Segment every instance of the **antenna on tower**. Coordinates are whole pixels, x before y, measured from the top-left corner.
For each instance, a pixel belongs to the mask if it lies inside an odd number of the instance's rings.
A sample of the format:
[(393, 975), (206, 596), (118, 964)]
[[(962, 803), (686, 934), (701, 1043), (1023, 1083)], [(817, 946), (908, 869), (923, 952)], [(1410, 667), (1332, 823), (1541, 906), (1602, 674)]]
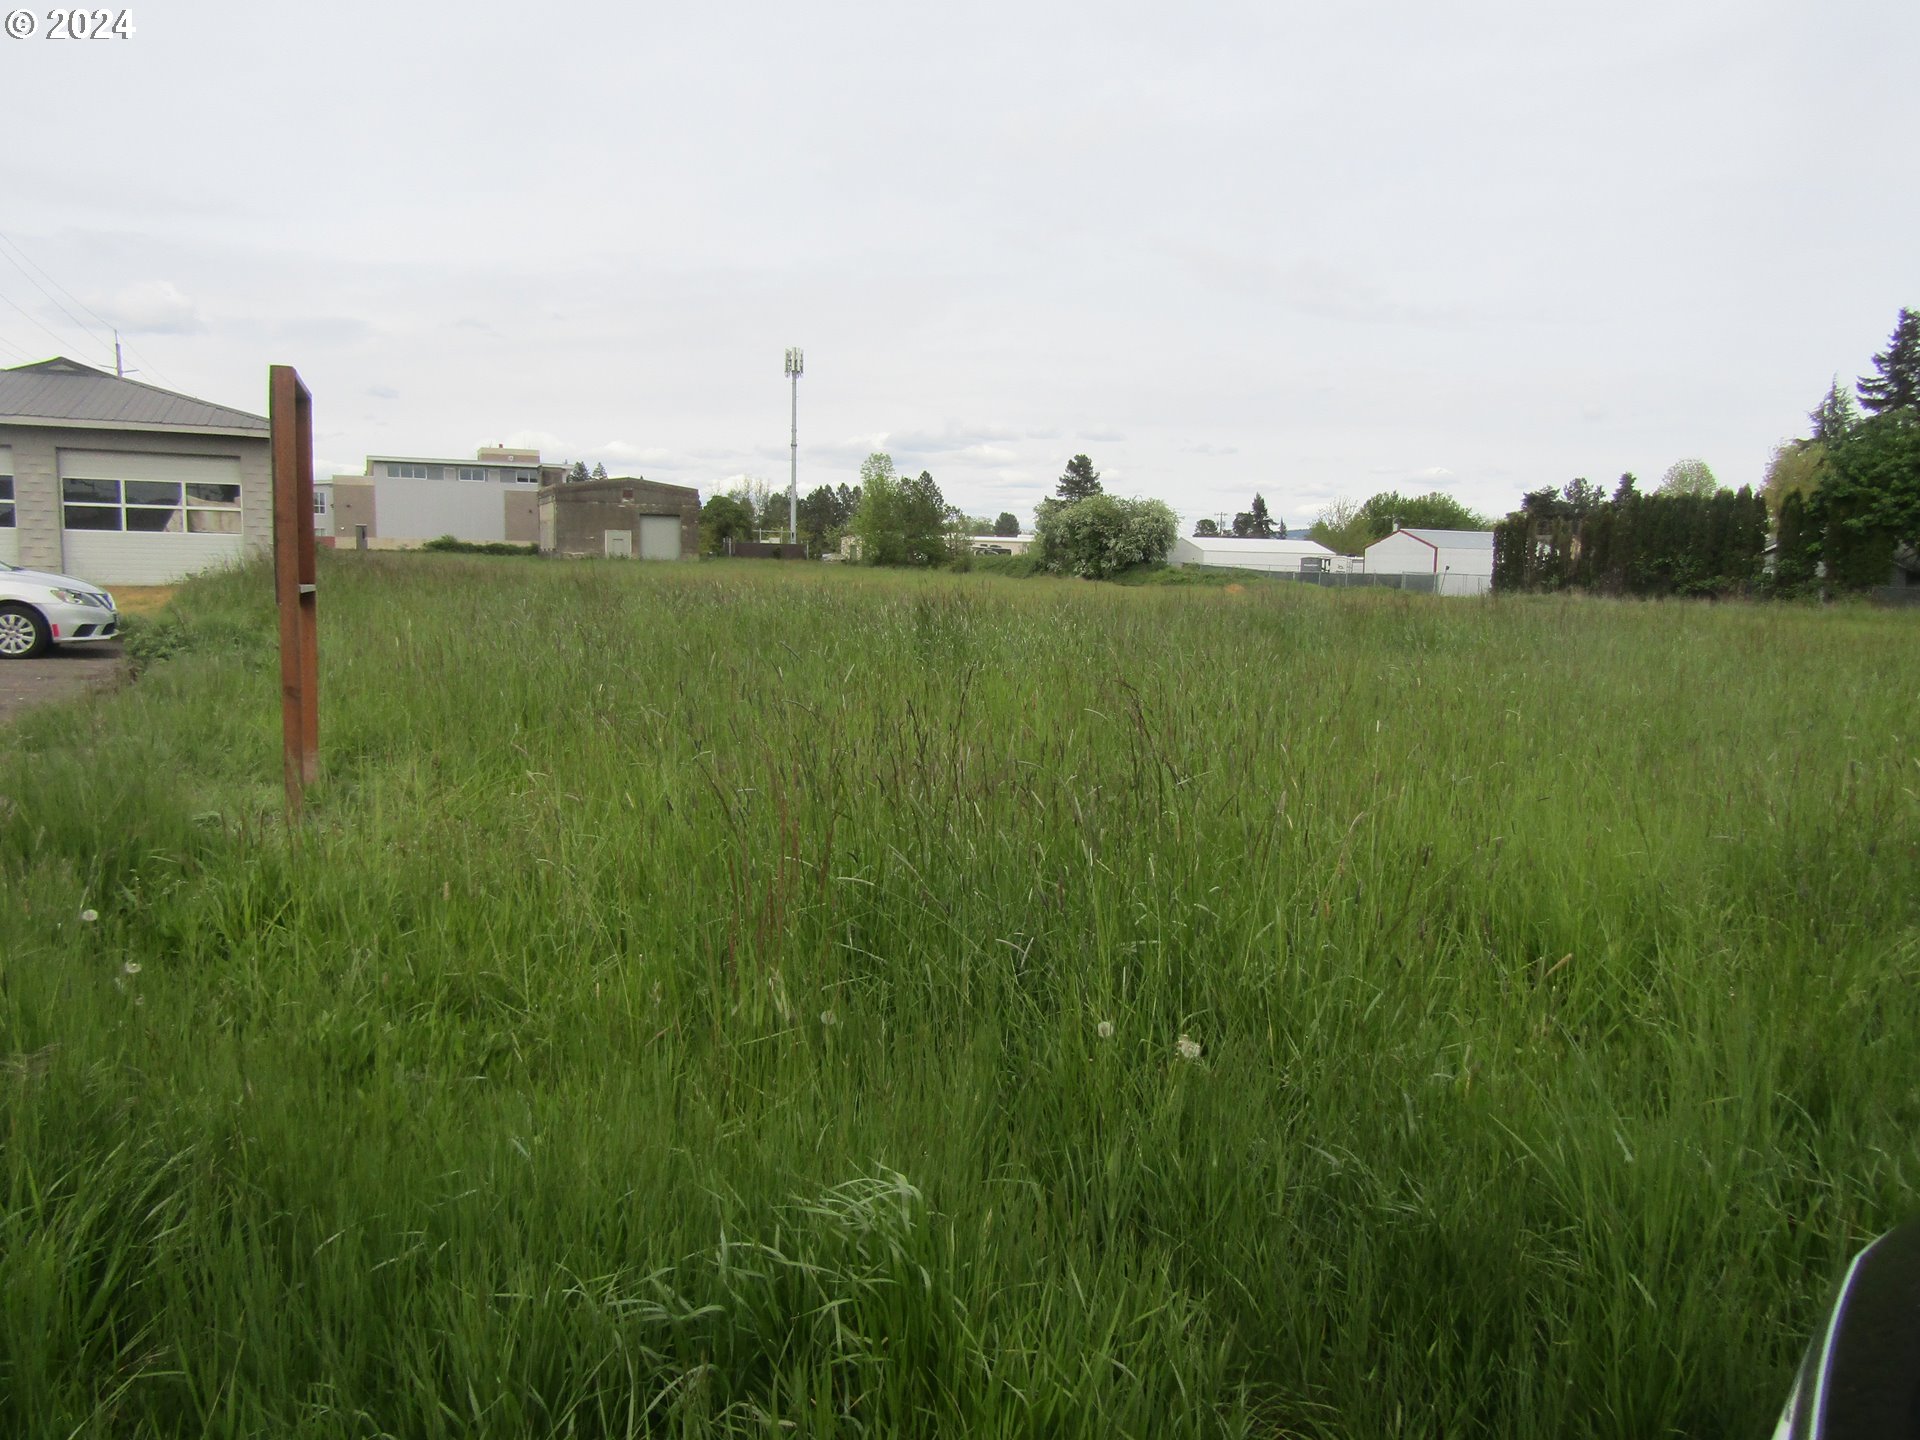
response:
[(120, 337), (117, 328), (114, 332), (114, 341), (116, 376), (123, 379), (125, 374)]
[(789, 500), (789, 544), (797, 544), (797, 384), (804, 371), (803, 350), (797, 347), (789, 347), (785, 353), (785, 374), (790, 380), (793, 392)]

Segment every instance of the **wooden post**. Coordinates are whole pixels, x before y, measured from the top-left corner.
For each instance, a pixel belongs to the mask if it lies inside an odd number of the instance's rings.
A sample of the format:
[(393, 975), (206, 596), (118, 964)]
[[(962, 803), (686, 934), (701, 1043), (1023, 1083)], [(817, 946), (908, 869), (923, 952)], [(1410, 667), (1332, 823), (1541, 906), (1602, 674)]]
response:
[(305, 787), (318, 779), (317, 608), (314, 525), (311, 395), (292, 366), (270, 366), (270, 415), (273, 477), (275, 584), (279, 616), (285, 785), (288, 821), (299, 819)]

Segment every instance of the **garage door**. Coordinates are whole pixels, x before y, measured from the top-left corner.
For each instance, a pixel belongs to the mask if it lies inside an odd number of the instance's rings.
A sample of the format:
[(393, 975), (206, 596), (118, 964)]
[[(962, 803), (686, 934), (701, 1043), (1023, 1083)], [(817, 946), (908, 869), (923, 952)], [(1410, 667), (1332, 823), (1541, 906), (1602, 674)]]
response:
[(639, 516), (641, 558), (645, 560), (678, 560), (680, 556), (680, 522), (678, 517), (668, 516)]
[(12, 471), (11, 451), (9, 447), (0, 447), (0, 562), (17, 564), (19, 554), (15, 484)]
[(63, 524), (63, 570), (98, 584), (167, 584), (203, 569), (237, 560), (243, 549), (241, 476), (237, 458), (62, 450), (59, 455)]

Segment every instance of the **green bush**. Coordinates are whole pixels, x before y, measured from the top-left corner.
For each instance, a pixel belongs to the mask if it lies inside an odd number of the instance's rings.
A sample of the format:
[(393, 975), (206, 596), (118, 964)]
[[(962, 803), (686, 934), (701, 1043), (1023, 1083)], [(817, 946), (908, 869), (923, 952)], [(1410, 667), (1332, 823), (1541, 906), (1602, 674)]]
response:
[(428, 552), (496, 556), (524, 556), (537, 554), (537, 546), (530, 544), (518, 544), (503, 542), (470, 542), (461, 540), (451, 535), (445, 535), (426, 542), (420, 548)]
[(1167, 505), (1155, 500), (1129, 500), (1098, 493), (1077, 501), (1043, 500), (1038, 507), (1033, 551), (1046, 569), (1090, 579), (1105, 579), (1132, 565), (1163, 562), (1178, 537), (1178, 522)]

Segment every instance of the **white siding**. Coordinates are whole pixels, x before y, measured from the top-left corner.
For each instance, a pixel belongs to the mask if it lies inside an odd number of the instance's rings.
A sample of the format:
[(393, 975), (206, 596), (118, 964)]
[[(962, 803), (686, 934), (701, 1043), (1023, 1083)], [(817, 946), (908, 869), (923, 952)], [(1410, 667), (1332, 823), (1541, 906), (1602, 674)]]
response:
[[(243, 534), (215, 534), (77, 530), (63, 528), (61, 570), (99, 585), (139, 585), (168, 584), (215, 565), (238, 562), (247, 546)], [(58, 457), (59, 476), (99, 479), (242, 485), (242, 468), (239, 459), (182, 454), (62, 449)], [(253, 501), (242, 488), (243, 508)]]
[(151, 534), (115, 532), (65, 531), (62, 571), (101, 586), (172, 584), (198, 571), (239, 560), (243, 553), (242, 536)]
[(448, 535), (470, 543), (497, 542), (506, 540), (505, 510), (508, 487), (474, 482), (382, 478), (375, 480), (377, 529), (381, 539), (420, 542)]
[(1441, 571), (1456, 576), (1476, 576), (1491, 579), (1493, 553), (1491, 548), (1456, 548), (1442, 547), (1439, 552), (1438, 561)]
[(1309, 557), (1332, 557), (1334, 552), (1317, 542), (1304, 540), (1244, 540), (1180, 537), (1166, 558), (1171, 565), (1191, 564), (1266, 572), (1298, 574), (1302, 572), (1302, 561)]
[(1437, 573), (1435, 548), (1403, 533), (1395, 533), (1366, 548), (1365, 566), (1367, 574)]

